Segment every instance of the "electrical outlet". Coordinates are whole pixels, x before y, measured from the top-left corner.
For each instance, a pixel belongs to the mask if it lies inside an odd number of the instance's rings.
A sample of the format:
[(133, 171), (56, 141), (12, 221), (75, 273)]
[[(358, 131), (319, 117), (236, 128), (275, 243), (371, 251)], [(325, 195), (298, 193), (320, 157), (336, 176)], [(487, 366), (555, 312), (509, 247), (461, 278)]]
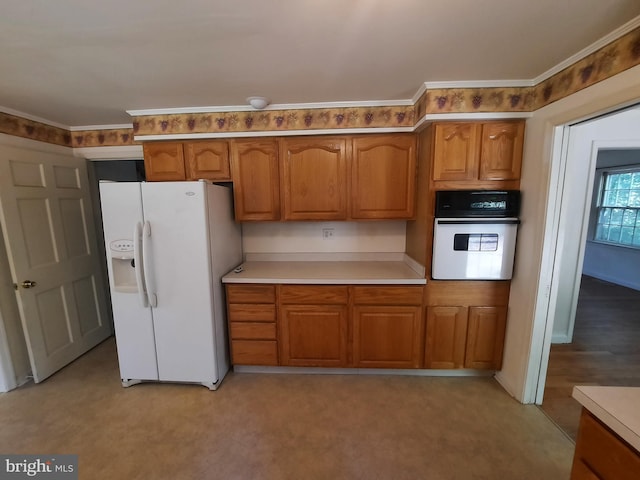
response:
[(332, 240), (334, 236), (335, 232), (335, 229), (333, 228), (323, 228), (322, 231), (322, 236), (324, 240)]

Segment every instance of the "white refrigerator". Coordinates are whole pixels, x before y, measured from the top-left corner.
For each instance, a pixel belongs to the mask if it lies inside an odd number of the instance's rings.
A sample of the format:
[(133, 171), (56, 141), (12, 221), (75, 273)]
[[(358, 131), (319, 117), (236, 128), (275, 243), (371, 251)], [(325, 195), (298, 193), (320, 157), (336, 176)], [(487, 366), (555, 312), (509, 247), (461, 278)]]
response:
[(100, 182), (100, 192), (106, 252), (119, 365), (123, 387), (146, 381), (186, 382), (203, 384), (212, 390), (217, 389), (229, 368), (226, 313), (221, 277), (242, 262), (241, 230), (233, 218), (232, 193), (229, 188), (202, 181), (188, 182)]

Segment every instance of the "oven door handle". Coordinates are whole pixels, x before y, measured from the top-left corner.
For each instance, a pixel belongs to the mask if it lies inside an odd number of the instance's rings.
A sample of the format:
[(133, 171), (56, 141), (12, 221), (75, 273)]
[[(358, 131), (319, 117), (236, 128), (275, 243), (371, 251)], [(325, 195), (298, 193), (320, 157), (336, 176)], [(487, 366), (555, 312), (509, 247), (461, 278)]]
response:
[(518, 225), (521, 223), (519, 219), (496, 219), (481, 221), (474, 219), (448, 220), (436, 219), (436, 223), (440, 225), (467, 225), (471, 224), (480, 225)]

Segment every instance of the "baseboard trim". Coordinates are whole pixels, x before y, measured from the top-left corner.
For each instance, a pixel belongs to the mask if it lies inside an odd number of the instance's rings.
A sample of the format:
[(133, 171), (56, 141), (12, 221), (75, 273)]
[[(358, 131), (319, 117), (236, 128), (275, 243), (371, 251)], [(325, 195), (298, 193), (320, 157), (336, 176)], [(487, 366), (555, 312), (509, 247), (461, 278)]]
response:
[(438, 377), (480, 377), (493, 376), (496, 371), (488, 370), (443, 370), (421, 369), (394, 369), (350, 368), (298, 367), (274, 366), (252, 366), (243, 365), (239, 366), (233, 366), (234, 373), (255, 373), (278, 374), (304, 374), (327, 375), (382, 375)]

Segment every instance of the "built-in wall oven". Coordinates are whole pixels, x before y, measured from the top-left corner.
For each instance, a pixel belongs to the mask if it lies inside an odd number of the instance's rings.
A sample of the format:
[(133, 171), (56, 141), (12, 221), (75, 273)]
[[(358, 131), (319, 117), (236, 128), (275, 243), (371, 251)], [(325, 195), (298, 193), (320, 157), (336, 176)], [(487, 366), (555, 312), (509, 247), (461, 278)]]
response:
[(520, 204), (520, 192), (514, 190), (492, 191), (470, 190), (458, 190), (456, 191), (436, 191), (436, 198), (432, 266), (432, 278), (444, 280), (504, 280), (512, 277)]

